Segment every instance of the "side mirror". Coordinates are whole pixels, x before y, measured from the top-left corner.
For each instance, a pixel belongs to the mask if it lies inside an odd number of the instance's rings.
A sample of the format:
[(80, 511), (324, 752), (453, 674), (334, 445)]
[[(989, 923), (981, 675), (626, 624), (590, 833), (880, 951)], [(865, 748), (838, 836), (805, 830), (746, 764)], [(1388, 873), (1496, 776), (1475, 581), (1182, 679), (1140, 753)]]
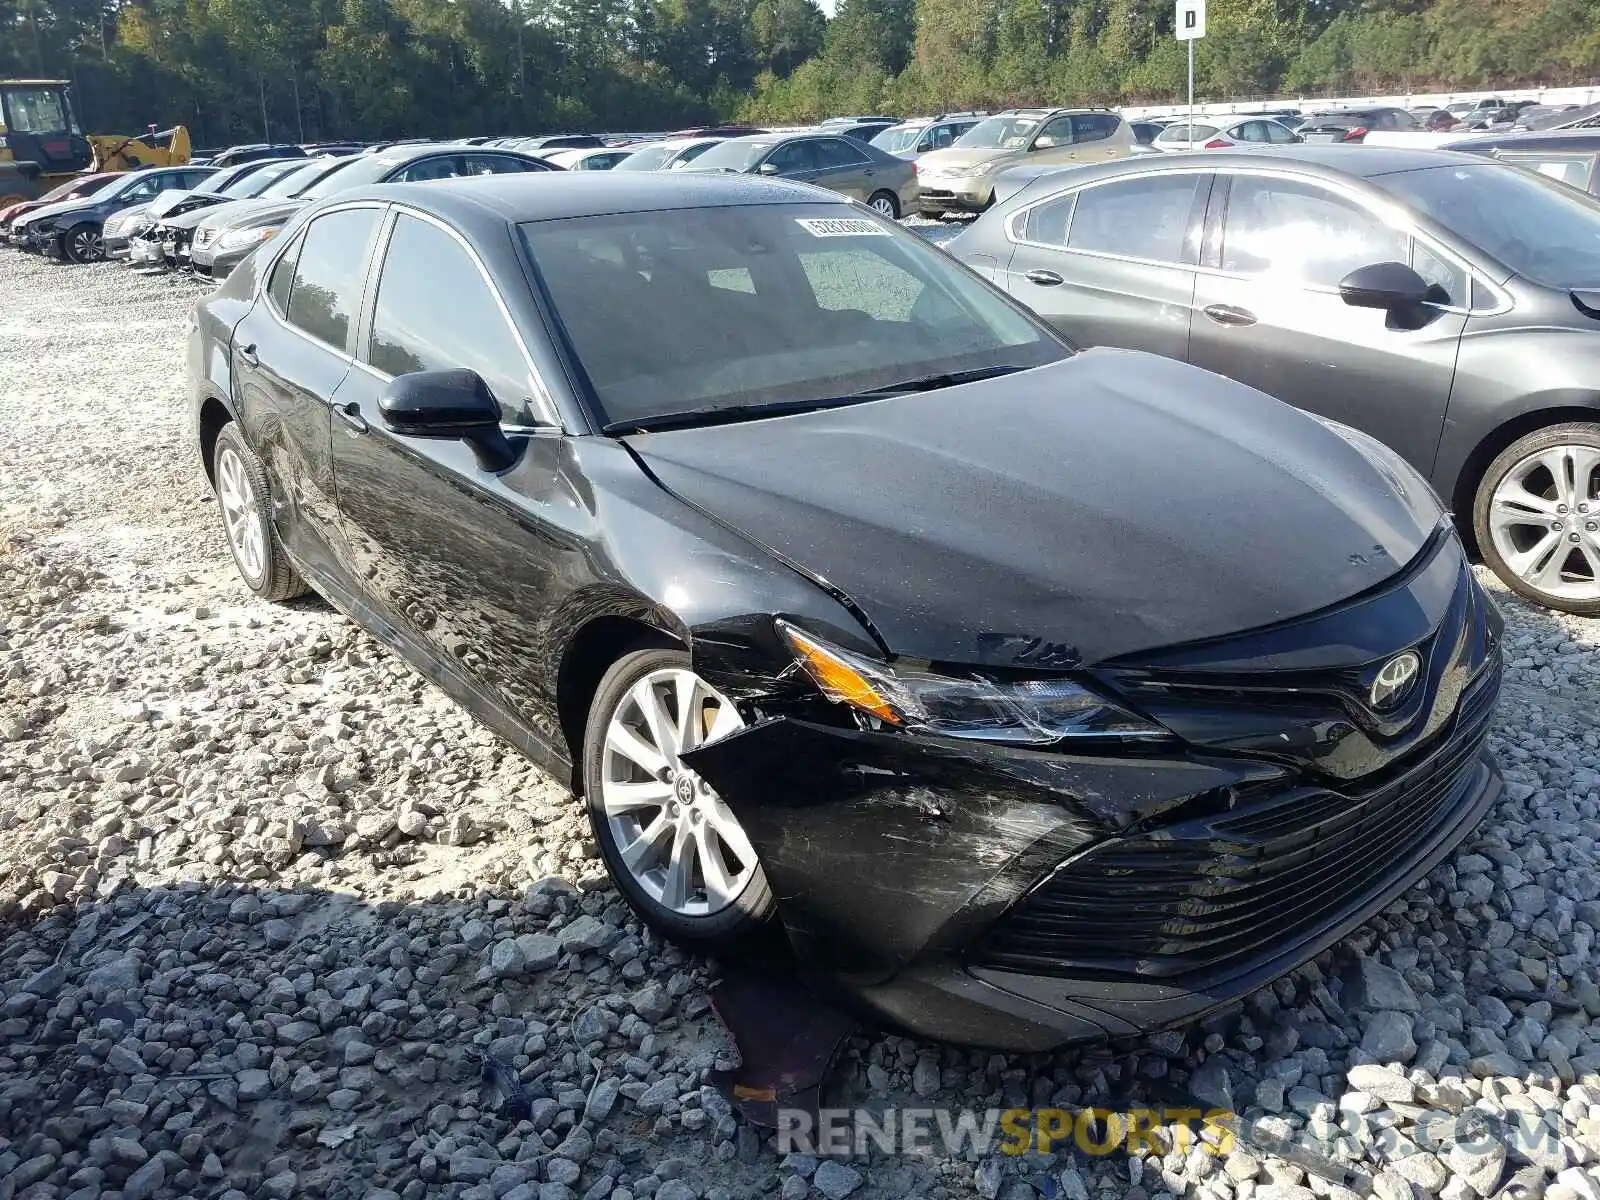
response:
[(497, 473), (512, 465), (518, 455), (500, 428), (500, 408), (484, 380), (473, 370), (457, 369), (409, 373), (395, 378), (380, 395), (377, 402), (385, 425), (398, 434), (415, 437), (464, 440), (471, 448), (480, 468)]
[(762, 162), (757, 168), (757, 173), (764, 175), (778, 175), (780, 172), (779, 167), (774, 162)]
[(1380, 262), (1355, 269), (1345, 276), (1339, 283), (1340, 295), (1346, 304), (1355, 307), (1391, 310), (1416, 307), (1430, 298), (1430, 287), (1414, 269), (1400, 262)]

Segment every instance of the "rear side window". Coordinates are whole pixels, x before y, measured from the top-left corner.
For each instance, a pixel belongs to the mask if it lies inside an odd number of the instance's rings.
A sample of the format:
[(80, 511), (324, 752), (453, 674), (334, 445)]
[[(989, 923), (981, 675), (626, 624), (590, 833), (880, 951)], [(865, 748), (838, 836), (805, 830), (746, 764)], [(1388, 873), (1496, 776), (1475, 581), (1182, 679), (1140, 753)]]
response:
[(416, 182), (457, 177), (461, 172), (459, 168), (460, 158), (452, 154), (424, 159), (412, 164), (393, 176), (394, 182)]
[(1074, 144), (1108, 139), (1115, 133), (1120, 123), (1120, 119), (1112, 114), (1095, 114), (1072, 115), (1071, 124)]
[(1065, 247), (1067, 243), (1067, 234), (1078, 193), (1070, 193), (1040, 204), (1028, 211), (1021, 233), (1022, 240), (1058, 248)]
[(831, 138), (815, 142), (818, 166), (824, 168), (858, 165), (866, 161), (866, 155), (842, 139)]
[[(530, 423), (528, 370), (519, 344), (487, 283), (469, 254), (450, 235), (428, 222), (400, 214), (390, 237), (374, 306), (373, 325), (367, 358), (373, 367), (393, 376), (428, 370), (467, 368), (481, 375), (499, 402), (503, 420), (514, 425)], [(439, 302), (440, 296), (450, 297), (446, 305)]]
[(544, 169), (506, 156), (489, 154), (470, 154), (465, 156), (466, 174), (473, 175), (511, 173), (522, 173)]
[(1208, 176), (1198, 173), (1155, 175), (1081, 189), (1071, 221), (1067, 244), (1069, 248), (1172, 263), (1192, 263), (1194, 259), (1185, 242), (1198, 191)]
[(333, 212), (311, 222), (303, 238), (286, 311), (288, 322), (311, 336), (344, 353), (347, 347), (350, 324), (359, 308), (368, 247), (380, 216), (379, 209), (362, 208)]
[(283, 253), (275, 264), (268, 283), (268, 297), (273, 306), (282, 317), (287, 315), (296, 265), (303, 239), (297, 237), (293, 244)]

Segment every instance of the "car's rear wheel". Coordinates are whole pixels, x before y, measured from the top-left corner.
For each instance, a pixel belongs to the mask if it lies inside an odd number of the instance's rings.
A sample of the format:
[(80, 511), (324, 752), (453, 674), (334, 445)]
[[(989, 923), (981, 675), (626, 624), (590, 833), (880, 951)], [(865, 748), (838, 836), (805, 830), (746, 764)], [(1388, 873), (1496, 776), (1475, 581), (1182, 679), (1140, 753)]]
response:
[(254, 594), (269, 601), (283, 601), (302, 595), (309, 590), (286, 555), (270, 519), (270, 485), (263, 465), (244, 440), (236, 424), (226, 424), (217, 436), (213, 454), (213, 481), (227, 541), (240, 576)]
[(61, 256), (67, 261), (82, 264), (104, 260), (105, 252), (101, 227), (87, 223), (77, 225), (63, 232), (60, 238)]
[(742, 729), (744, 722), (732, 702), (693, 672), (687, 652), (655, 647), (626, 654), (606, 673), (591, 704), (584, 744), (584, 783), (590, 822), (609, 872), (629, 903), (647, 923), (671, 938), (700, 947), (729, 945), (752, 933), (772, 915), (776, 901), (756, 855), (738, 820), (717, 792), (679, 758), (684, 752)]
[(1516, 441), (1491, 463), (1478, 486), (1474, 507), (1474, 532), (1485, 561), (1513, 591), (1539, 604), (1576, 615), (1600, 617), (1600, 423), (1574, 422), (1539, 430)]
[(900, 214), (899, 201), (892, 192), (881, 190), (872, 194), (868, 201), (868, 206), (881, 215), (892, 220), (897, 220)]

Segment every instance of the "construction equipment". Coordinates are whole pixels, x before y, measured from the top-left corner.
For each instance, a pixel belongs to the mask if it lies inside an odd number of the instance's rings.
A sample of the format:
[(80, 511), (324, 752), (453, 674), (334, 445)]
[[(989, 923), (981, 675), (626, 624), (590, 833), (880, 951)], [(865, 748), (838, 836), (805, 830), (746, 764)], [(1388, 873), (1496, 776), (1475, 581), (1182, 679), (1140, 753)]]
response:
[(181, 125), (158, 133), (153, 125), (145, 135), (84, 135), (73, 110), (67, 81), (59, 80), (0, 80), (0, 208), (37, 197), (74, 175), (86, 172), (118, 172), (154, 166), (180, 165), (189, 161), (190, 143), (187, 129)]

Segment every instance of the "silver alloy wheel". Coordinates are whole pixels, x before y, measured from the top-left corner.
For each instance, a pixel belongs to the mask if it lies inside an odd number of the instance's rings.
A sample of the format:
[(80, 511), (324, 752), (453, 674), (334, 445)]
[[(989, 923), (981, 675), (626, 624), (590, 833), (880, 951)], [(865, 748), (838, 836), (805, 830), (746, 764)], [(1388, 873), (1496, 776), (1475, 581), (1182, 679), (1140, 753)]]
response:
[(71, 257), (80, 262), (90, 262), (99, 260), (103, 255), (103, 242), (100, 232), (90, 227), (81, 227), (70, 234), (69, 243)]
[(224, 446), (216, 457), (217, 492), (230, 545), (242, 570), (252, 582), (261, 581), (267, 560), (265, 542), (256, 506), (254, 491), (243, 461), (231, 447)]
[(1548, 595), (1570, 601), (1600, 600), (1600, 448), (1568, 443), (1536, 451), (1514, 465), (1497, 484), (1491, 498), (1488, 517), (1495, 548), (1509, 569), (1529, 586)]
[(880, 195), (869, 202), (870, 207), (882, 215), (891, 219), (896, 219), (895, 202), (885, 195)]
[(689, 670), (670, 668), (651, 672), (633, 685), (618, 704), (607, 725), (602, 760), (601, 803), (618, 856), (638, 886), (656, 903), (682, 917), (708, 917), (737, 901), (756, 871), (757, 858), (741, 826), (710, 784), (681, 762), (680, 754), (742, 728), (744, 723), (732, 703)]

